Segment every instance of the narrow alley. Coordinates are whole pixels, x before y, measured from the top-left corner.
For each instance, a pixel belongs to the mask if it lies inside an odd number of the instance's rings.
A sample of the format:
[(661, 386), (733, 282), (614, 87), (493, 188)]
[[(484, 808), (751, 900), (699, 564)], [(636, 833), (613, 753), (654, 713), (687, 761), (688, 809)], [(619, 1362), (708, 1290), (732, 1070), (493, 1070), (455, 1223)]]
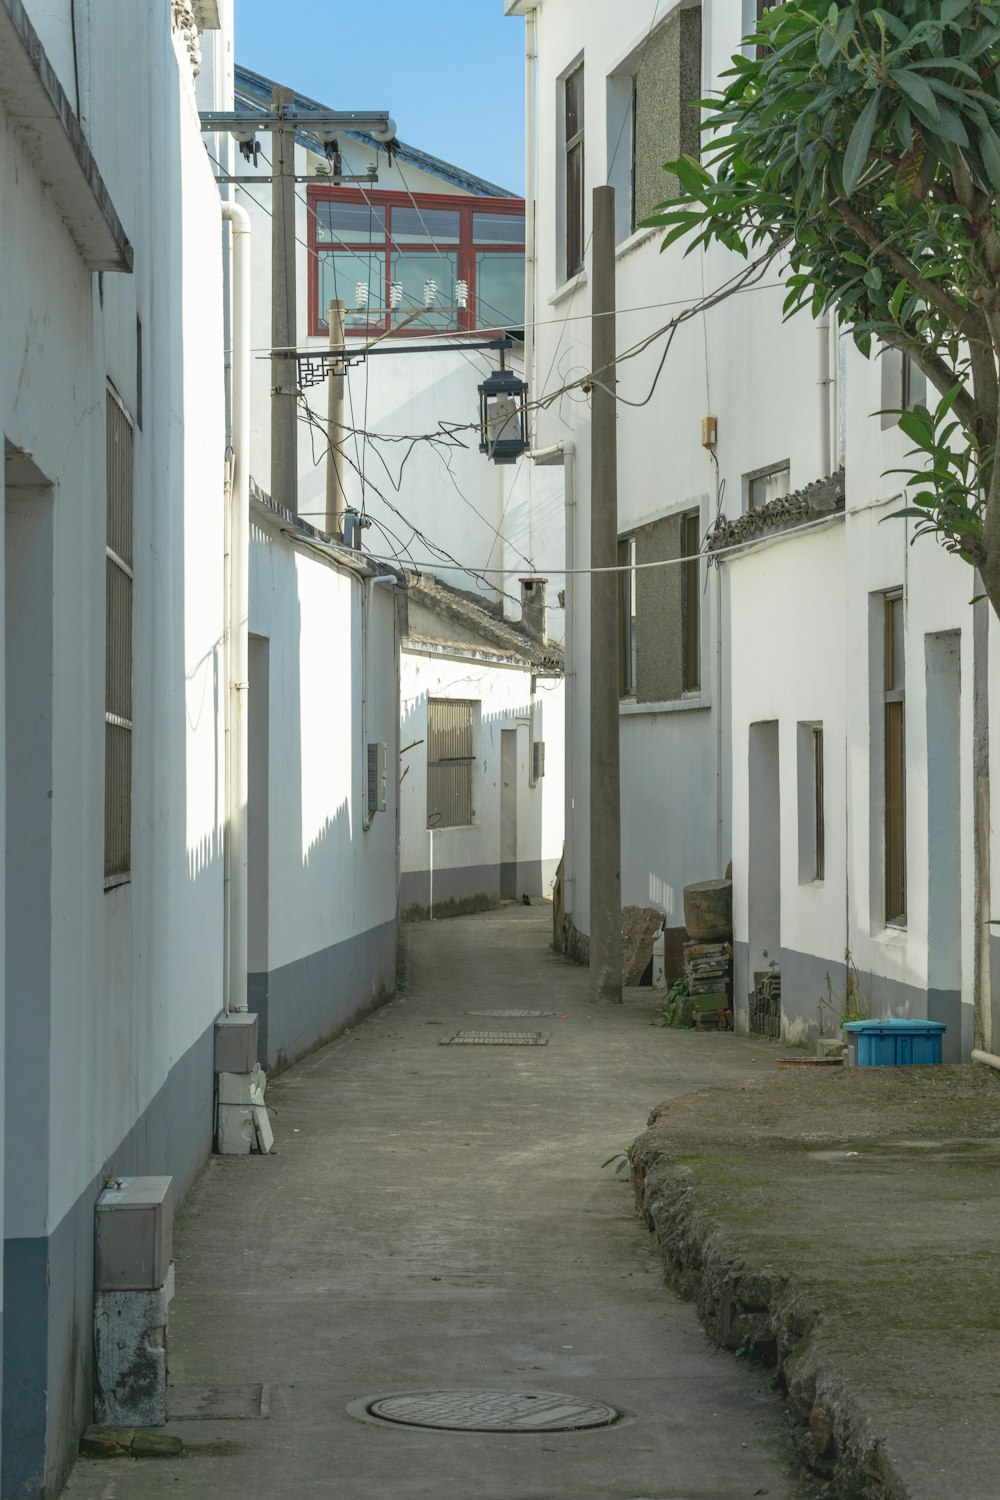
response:
[[(75, 1500), (207, 1495), (219, 1500), (322, 1495), (338, 1500), (464, 1500), (474, 1491), (481, 1500), (738, 1500), (755, 1495), (790, 1500), (805, 1493), (788, 1465), (786, 1416), (764, 1377), (707, 1344), (692, 1309), (663, 1288), (661, 1262), (623, 1180), (600, 1163), (635, 1137), (651, 1104), (669, 1095), (751, 1074), (774, 1056), (747, 1038), (653, 1028), (651, 1002), (604, 1008), (588, 1004), (587, 971), (567, 965), (550, 950), (551, 907), (513, 908), (410, 928), (408, 987), (369, 1020), (284, 1073), (269, 1091), (278, 1150), (270, 1157), (213, 1157), (181, 1209), (175, 1235), (176, 1295), (170, 1314), (170, 1377), (174, 1400), (215, 1402), (245, 1419), (170, 1420), (165, 1431), (184, 1439), (182, 1459), (79, 1460), (66, 1493)], [(365, 1405), (390, 1393), (467, 1390), (560, 1394), (620, 1409), (622, 1420), (593, 1430), (508, 1432), (426, 1430), (371, 1420)], [(545, 1046), (441, 1045), (456, 1031), (505, 1031), (542, 1032)]]

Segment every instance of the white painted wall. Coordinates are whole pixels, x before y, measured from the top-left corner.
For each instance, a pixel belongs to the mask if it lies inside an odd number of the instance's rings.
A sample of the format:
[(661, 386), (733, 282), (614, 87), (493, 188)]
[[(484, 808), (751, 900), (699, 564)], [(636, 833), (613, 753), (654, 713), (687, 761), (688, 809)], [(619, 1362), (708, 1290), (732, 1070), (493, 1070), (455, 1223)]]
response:
[(501, 780), (501, 737), (504, 729), (518, 732), (517, 825), (519, 894), (550, 897), (552, 879), (562, 851), (563, 683), (558, 679), (538, 677), (534, 708), (534, 738), (545, 741), (546, 773), (534, 787), (529, 786), (530, 758), (531, 673), (527, 670), (495, 664), (489, 660), (404, 650), (401, 660), (400, 756), (401, 902), (404, 916), (411, 906), (426, 908), (425, 886), (431, 858), (427, 818), (427, 698), (468, 699), (479, 703), (476, 764), (473, 773), (473, 821), (471, 826), (436, 830), (433, 835), (433, 863), (437, 881), (435, 907), (443, 907), (446, 891), (461, 889), (464, 898), (496, 898), (499, 888)]

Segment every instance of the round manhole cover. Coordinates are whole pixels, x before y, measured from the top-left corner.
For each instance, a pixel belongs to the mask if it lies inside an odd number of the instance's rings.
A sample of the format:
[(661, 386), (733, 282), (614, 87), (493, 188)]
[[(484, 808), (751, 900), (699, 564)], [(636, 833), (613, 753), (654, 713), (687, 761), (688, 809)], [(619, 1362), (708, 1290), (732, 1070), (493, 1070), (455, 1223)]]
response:
[(450, 1430), (507, 1432), (565, 1431), (610, 1425), (621, 1416), (617, 1409), (603, 1403), (550, 1392), (511, 1392), (473, 1389), (407, 1393), (378, 1398), (368, 1404), (367, 1410), (370, 1415), (385, 1421), (404, 1425)]

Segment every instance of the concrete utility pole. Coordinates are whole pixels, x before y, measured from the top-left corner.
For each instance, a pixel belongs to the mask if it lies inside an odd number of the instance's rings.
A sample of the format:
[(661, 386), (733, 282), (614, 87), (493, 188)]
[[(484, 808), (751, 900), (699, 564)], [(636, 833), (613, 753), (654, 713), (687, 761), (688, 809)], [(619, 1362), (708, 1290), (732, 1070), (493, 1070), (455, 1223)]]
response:
[[(272, 91), (272, 106), (279, 119), (272, 131), (273, 153), (272, 225), (272, 350), (294, 350), (297, 340), (295, 207), (296, 203), (295, 163), (295, 124), (284, 117), (294, 106), (294, 92), (277, 86)], [(272, 358), (271, 445), (271, 497), (295, 513), (298, 508), (297, 475), (297, 362), (291, 357)]]
[[(618, 645), (618, 575), (614, 571), (590, 574), (591, 606), (590, 629), (591, 681), (590, 718), (590, 985), (592, 1001), (622, 1002), (621, 864)], [(613, 393), (616, 388), (615, 251), (615, 189), (601, 186), (593, 192), (592, 277), (592, 367), (595, 382), (591, 395), (591, 569), (617, 567), (617, 403)]]
[[(345, 376), (341, 365), (341, 373), (335, 374), (331, 365), (328, 381), (328, 444), (326, 474), (326, 508), (325, 531), (331, 536), (341, 538), (343, 530), (344, 495), (343, 472), (343, 450), (344, 432), (343, 417)], [(345, 333), (345, 304), (341, 299), (330, 302), (328, 311), (329, 345), (331, 350), (343, 350)]]

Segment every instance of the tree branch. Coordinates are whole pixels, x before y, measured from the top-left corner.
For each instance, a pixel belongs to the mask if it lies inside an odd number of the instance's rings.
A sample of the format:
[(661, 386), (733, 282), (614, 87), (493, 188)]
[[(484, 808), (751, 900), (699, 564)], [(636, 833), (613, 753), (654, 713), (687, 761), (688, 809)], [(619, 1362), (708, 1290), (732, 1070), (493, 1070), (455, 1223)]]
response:
[(914, 341), (912, 337), (901, 331), (895, 334), (888, 332), (879, 335), (885, 343), (900, 350), (915, 361), (941, 396), (948, 395), (957, 383), (962, 387), (953, 405), (955, 416), (966, 430), (975, 434), (980, 441), (993, 442), (992, 427), (985, 437), (980, 437), (980, 429), (989, 423), (989, 417), (956, 370), (931, 346)]
[(982, 314), (970, 308), (965, 308), (936, 283), (924, 277), (916, 265), (900, 252), (884, 242), (875, 230), (845, 200), (837, 199), (830, 205), (868, 248), (888, 261), (928, 302), (939, 310), (952, 324), (958, 333), (972, 341), (991, 342), (989, 329)]

